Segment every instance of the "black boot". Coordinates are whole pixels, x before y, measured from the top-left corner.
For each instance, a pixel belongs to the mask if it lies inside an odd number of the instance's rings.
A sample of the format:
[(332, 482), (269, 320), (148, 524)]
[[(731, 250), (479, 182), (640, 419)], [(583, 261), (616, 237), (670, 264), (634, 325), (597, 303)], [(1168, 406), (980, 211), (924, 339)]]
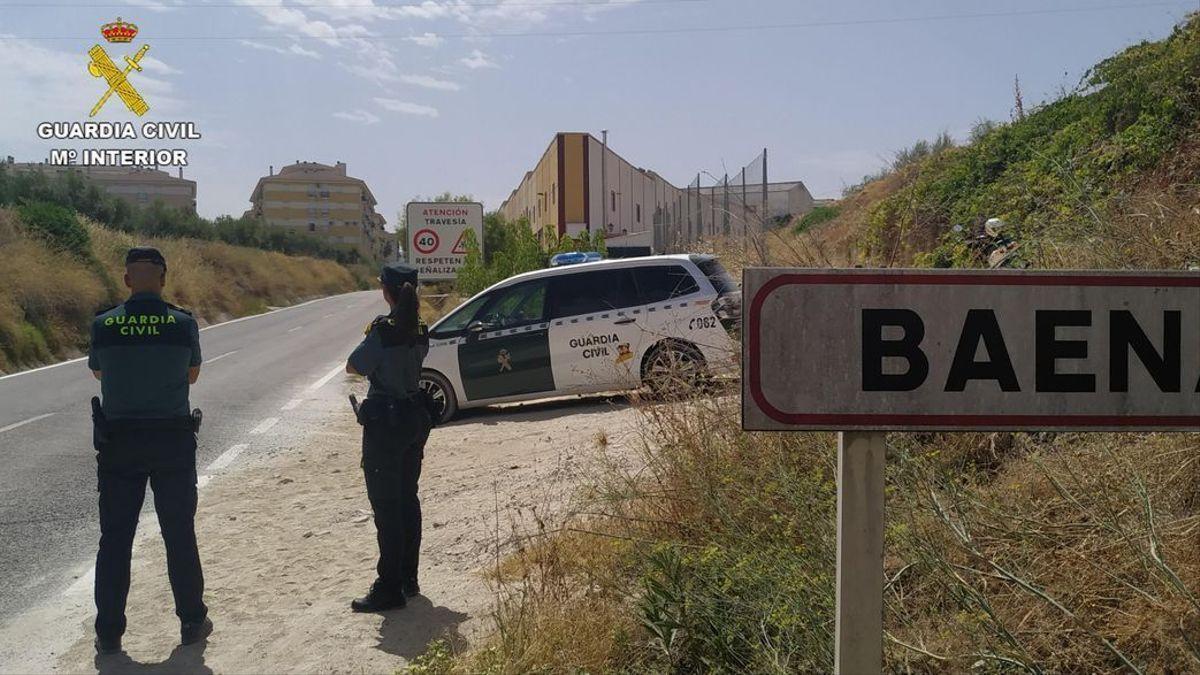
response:
[(421, 594), (421, 589), (416, 579), (412, 579), (404, 583), (403, 588), (403, 593), (406, 597), (411, 598)]
[(97, 636), (94, 643), (97, 654), (102, 656), (118, 654), (122, 651), (121, 641), (121, 637), (109, 638), (104, 638)]
[(406, 607), (406, 601), (404, 593), (393, 588), (376, 581), (372, 586), (369, 592), (365, 597), (356, 599), (351, 602), (351, 609), (356, 612), (377, 612)]
[(212, 634), (214, 626), (210, 619), (206, 618), (202, 622), (183, 623), (181, 626), (181, 645), (190, 645), (206, 638)]

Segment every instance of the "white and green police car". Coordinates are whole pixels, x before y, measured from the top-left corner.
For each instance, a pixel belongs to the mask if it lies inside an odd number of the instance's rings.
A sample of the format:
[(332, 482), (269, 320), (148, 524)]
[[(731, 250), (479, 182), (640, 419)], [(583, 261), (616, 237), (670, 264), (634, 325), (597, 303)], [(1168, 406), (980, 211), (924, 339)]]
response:
[(715, 257), (703, 255), (668, 255), (582, 263), (524, 273), (505, 280), (472, 297), (430, 328), (430, 346), (420, 384), (441, 406), (442, 422), (451, 419), (460, 409), (555, 396), (635, 389), (645, 385), (658, 390), (670, 388), (679, 378), (690, 380), (734, 370), (739, 349), (735, 335), (740, 317), (741, 291)]

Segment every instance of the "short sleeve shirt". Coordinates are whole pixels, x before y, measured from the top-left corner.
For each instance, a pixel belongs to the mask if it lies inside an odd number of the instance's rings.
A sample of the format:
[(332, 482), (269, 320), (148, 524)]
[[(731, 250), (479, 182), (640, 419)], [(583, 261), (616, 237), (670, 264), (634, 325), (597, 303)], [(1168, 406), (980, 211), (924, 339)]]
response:
[(428, 352), (428, 340), (423, 325), (416, 336), (405, 336), (388, 317), (380, 317), (371, 325), (366, 336), (350, 355), (349, 362), (356, 372), (368, 377), (370, 384), (367, 397), (379, 395), (401, 397), (419, 392), (419, 381), (422, 364)]
[(97, 315), (91, 327), (91, 346), (88, 359), (89, 368), (101, 371), (102, 407), (108, 419), (150, 419), (186, 416), (190, 412), (188, 370), (202, 363), (197, 323), (190, 314), (167, 303), (155, 294), (134, 294), (124, 303)]

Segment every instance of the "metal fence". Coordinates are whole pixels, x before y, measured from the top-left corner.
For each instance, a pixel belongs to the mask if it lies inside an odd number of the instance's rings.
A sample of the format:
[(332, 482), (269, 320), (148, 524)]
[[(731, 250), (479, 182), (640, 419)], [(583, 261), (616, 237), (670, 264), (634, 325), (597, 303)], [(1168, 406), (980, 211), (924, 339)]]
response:
[(655, 214), (656, 249), (663, 251), (681, 251), (701, 240), (723, 237), (749, 237), (765, 230), (769, 220), (767, 154), (765, 150), (731, 176), (727, 171), (719, 175), (705, 171), (698, 172), (695, 178), (676, 198), (676, 203)]

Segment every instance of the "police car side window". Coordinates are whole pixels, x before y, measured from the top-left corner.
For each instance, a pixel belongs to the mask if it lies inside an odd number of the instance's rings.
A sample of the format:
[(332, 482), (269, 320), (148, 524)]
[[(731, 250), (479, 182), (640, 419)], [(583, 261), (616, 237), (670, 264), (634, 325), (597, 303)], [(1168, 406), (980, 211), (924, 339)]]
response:
[(431, 336), (436, 338), (449, 335), (465, 329), (482, 307), (490, 298), (490, 296), (481, 296), (469, 302), (437, 325)]
[(650, 304), (688, 295), (699, 291), (699, 287), (692, 275), (682, 265), (658, 265), (634, 268), (634, 274), (643, 304)]
[(631, 270), (621, 269), (590, 271), (551, 277), (555, 302), (554, 317), (559, 318), (590, 314), (639, 305), (638, 297)]
[(498, 291), (491, 302), (484, 308), (481, 319), (492, 328), (505, 328), (519, 326), (542, 321), (545, 315), (545, 305), (547, 286), (546, 281), (535, 281), (520, 284)]

